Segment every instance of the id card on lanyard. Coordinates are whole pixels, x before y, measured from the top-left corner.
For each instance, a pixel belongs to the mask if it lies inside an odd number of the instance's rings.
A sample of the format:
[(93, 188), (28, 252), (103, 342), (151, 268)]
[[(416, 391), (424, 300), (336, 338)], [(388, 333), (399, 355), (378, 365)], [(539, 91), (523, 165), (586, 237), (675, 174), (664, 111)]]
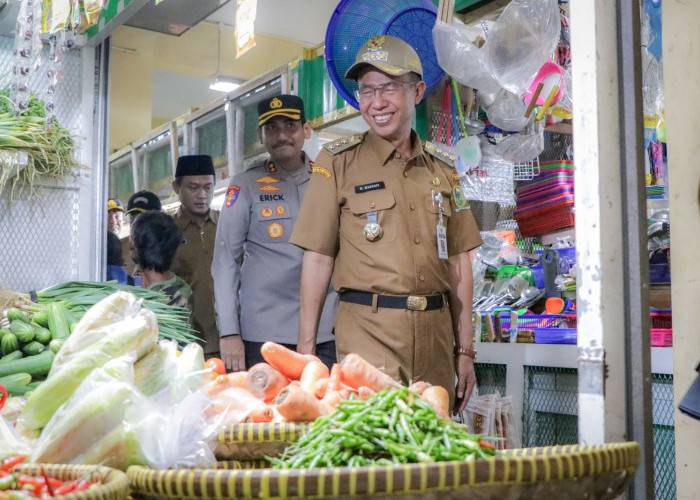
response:
[(437, 241), (438, 257), (444, 260), (448, 259), (447, 243), (446, 228), (444, 224), (443, 211), (443, 197), (441, 193), (437, 193), (433, 190), (432, 192), (433, 206), (436, 202), (438, 206), (438, 222), (436, 227)]

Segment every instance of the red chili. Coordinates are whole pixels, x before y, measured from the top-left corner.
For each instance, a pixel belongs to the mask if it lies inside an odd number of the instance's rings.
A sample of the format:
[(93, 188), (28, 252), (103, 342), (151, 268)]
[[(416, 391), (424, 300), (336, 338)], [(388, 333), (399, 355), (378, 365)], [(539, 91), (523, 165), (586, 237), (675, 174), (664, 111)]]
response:
[(3, 461), (1, 467), (0, 465), (0, 470), (4, 471), (8, 471), (15, 466), (23, 462), (27, 457), (27, 455), (19, 455), (7, 458)]
[(6, 401), (8, 397), (8, 394), (6, 388), (0, 384), (0, 395), (1, 393), (0, 400), (0, 410), (3, 408)]
[(491, 443), (484, 440), (479, 440), (478, 443), (481, 446), (490, 449), (495, 449), (494, 445)]
[(44, 483), (46, 486), (49, 496), (53, 497), (54, 495), (53, 488), (51, 484), (50, 479), (47, 474), (43, 466), (43, 464), (40, 468), (41, 473), (44, 479)]
[(71, 492), (75, 490), (77, 485), (73, 482), (69, 482), (63, 484), (59, 487), (54, 490), (54, 494), (57, 496), (64, 495)]

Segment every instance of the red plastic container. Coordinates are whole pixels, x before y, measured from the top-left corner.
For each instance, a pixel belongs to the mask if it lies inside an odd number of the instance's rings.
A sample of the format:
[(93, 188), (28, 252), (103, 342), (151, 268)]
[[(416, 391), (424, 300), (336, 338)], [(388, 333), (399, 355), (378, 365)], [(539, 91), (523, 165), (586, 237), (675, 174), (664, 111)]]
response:
[(665, 347), (672, 346), (672, 328), (651, 328), (651, 346), (658, 347)]

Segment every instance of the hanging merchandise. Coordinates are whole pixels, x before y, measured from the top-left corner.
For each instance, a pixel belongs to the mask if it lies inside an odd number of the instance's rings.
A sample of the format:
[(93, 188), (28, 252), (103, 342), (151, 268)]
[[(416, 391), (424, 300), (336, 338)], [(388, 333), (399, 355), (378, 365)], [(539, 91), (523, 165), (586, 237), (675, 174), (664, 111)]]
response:
[(448, 24), (437, 20), (433, 32), (433, 39), (438, 62), (441, 68), (463, 85), (488, 92), (497, 92), (501, 87), (488, 70), (485, 60), (485, 52), (482, 47), (486, 34), (479, 28), (456, 23)]
[(58, 32), (61, 30), (68, 29), (71, 23), (71, 16), (72, 4), (71, 0), (43, 0), (42, 25), (42, 29), (44, 33), (51, 34)]
[[(544, 121), (540, 121), (530, 120), (522, 132), (510, 135), (501, 141), (496, 147), (496, 154), (511, 162), (516, 163), (530, 162), (538, 157), (544, 149)], [(523, 177), (516, 180), (528, 180)]]
[(240, 57), (256, 45), (254, 35), (254, 25), (257, 13), (257, 0), (237, 0), (235, 20), (236, 59)]
[(15, 39), (11, 91), (12, 100), (15, 104), (15, 111), (19, 113), (28, 110), (31, 93), (29, 84), (31, 78), (40, 66), (42, 45), (41, 36), (42, 7), (40, 0), (23, 0), (18, 14)]
[(556, 47), (559, 40), (560, 30), (560, 17), (557, 0), (514, 0), (508, 4), (491, 29), (485, 45), (487, 63), (493, 76), (504, 89), (518, 96), (524, 94), (542, 65), (549, 57)]
[(490, 123), (504, 131), (517, 132), (523, 129), (528, 122), (529, 119), (525, 116), (527, 108), (521, 98), (501, 88), (496, 95), (494, 100), (486, 110)]
[(514, 183), (514, 167), (513, 163), (496, 156), (482, 152), (482, 157), (479, 166), (475, 168), (467, 168), (460, 156), (457, 160), (456, 169), (460, 176), (460, 181), (465, 199), (498, 203), (503, 206), (509, 206), (515, 204)]

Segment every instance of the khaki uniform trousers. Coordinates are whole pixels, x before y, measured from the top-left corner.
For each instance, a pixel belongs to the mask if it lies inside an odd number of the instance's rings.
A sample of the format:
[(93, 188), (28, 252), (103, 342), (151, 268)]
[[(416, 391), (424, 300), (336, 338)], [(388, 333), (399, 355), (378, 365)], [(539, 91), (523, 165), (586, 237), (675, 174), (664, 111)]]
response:
[(392, 377), (406, 385), (421, 380), (444, 387), (450, 395), (450, 408), (453, 404), (455, 396), (454, 336), (449, 308), (427, 311), (415, 311), (400, 309), (380, 308), (340, 301), (335, 326), (337, 356), (339, 363), (347, 354), (356, 353)]

